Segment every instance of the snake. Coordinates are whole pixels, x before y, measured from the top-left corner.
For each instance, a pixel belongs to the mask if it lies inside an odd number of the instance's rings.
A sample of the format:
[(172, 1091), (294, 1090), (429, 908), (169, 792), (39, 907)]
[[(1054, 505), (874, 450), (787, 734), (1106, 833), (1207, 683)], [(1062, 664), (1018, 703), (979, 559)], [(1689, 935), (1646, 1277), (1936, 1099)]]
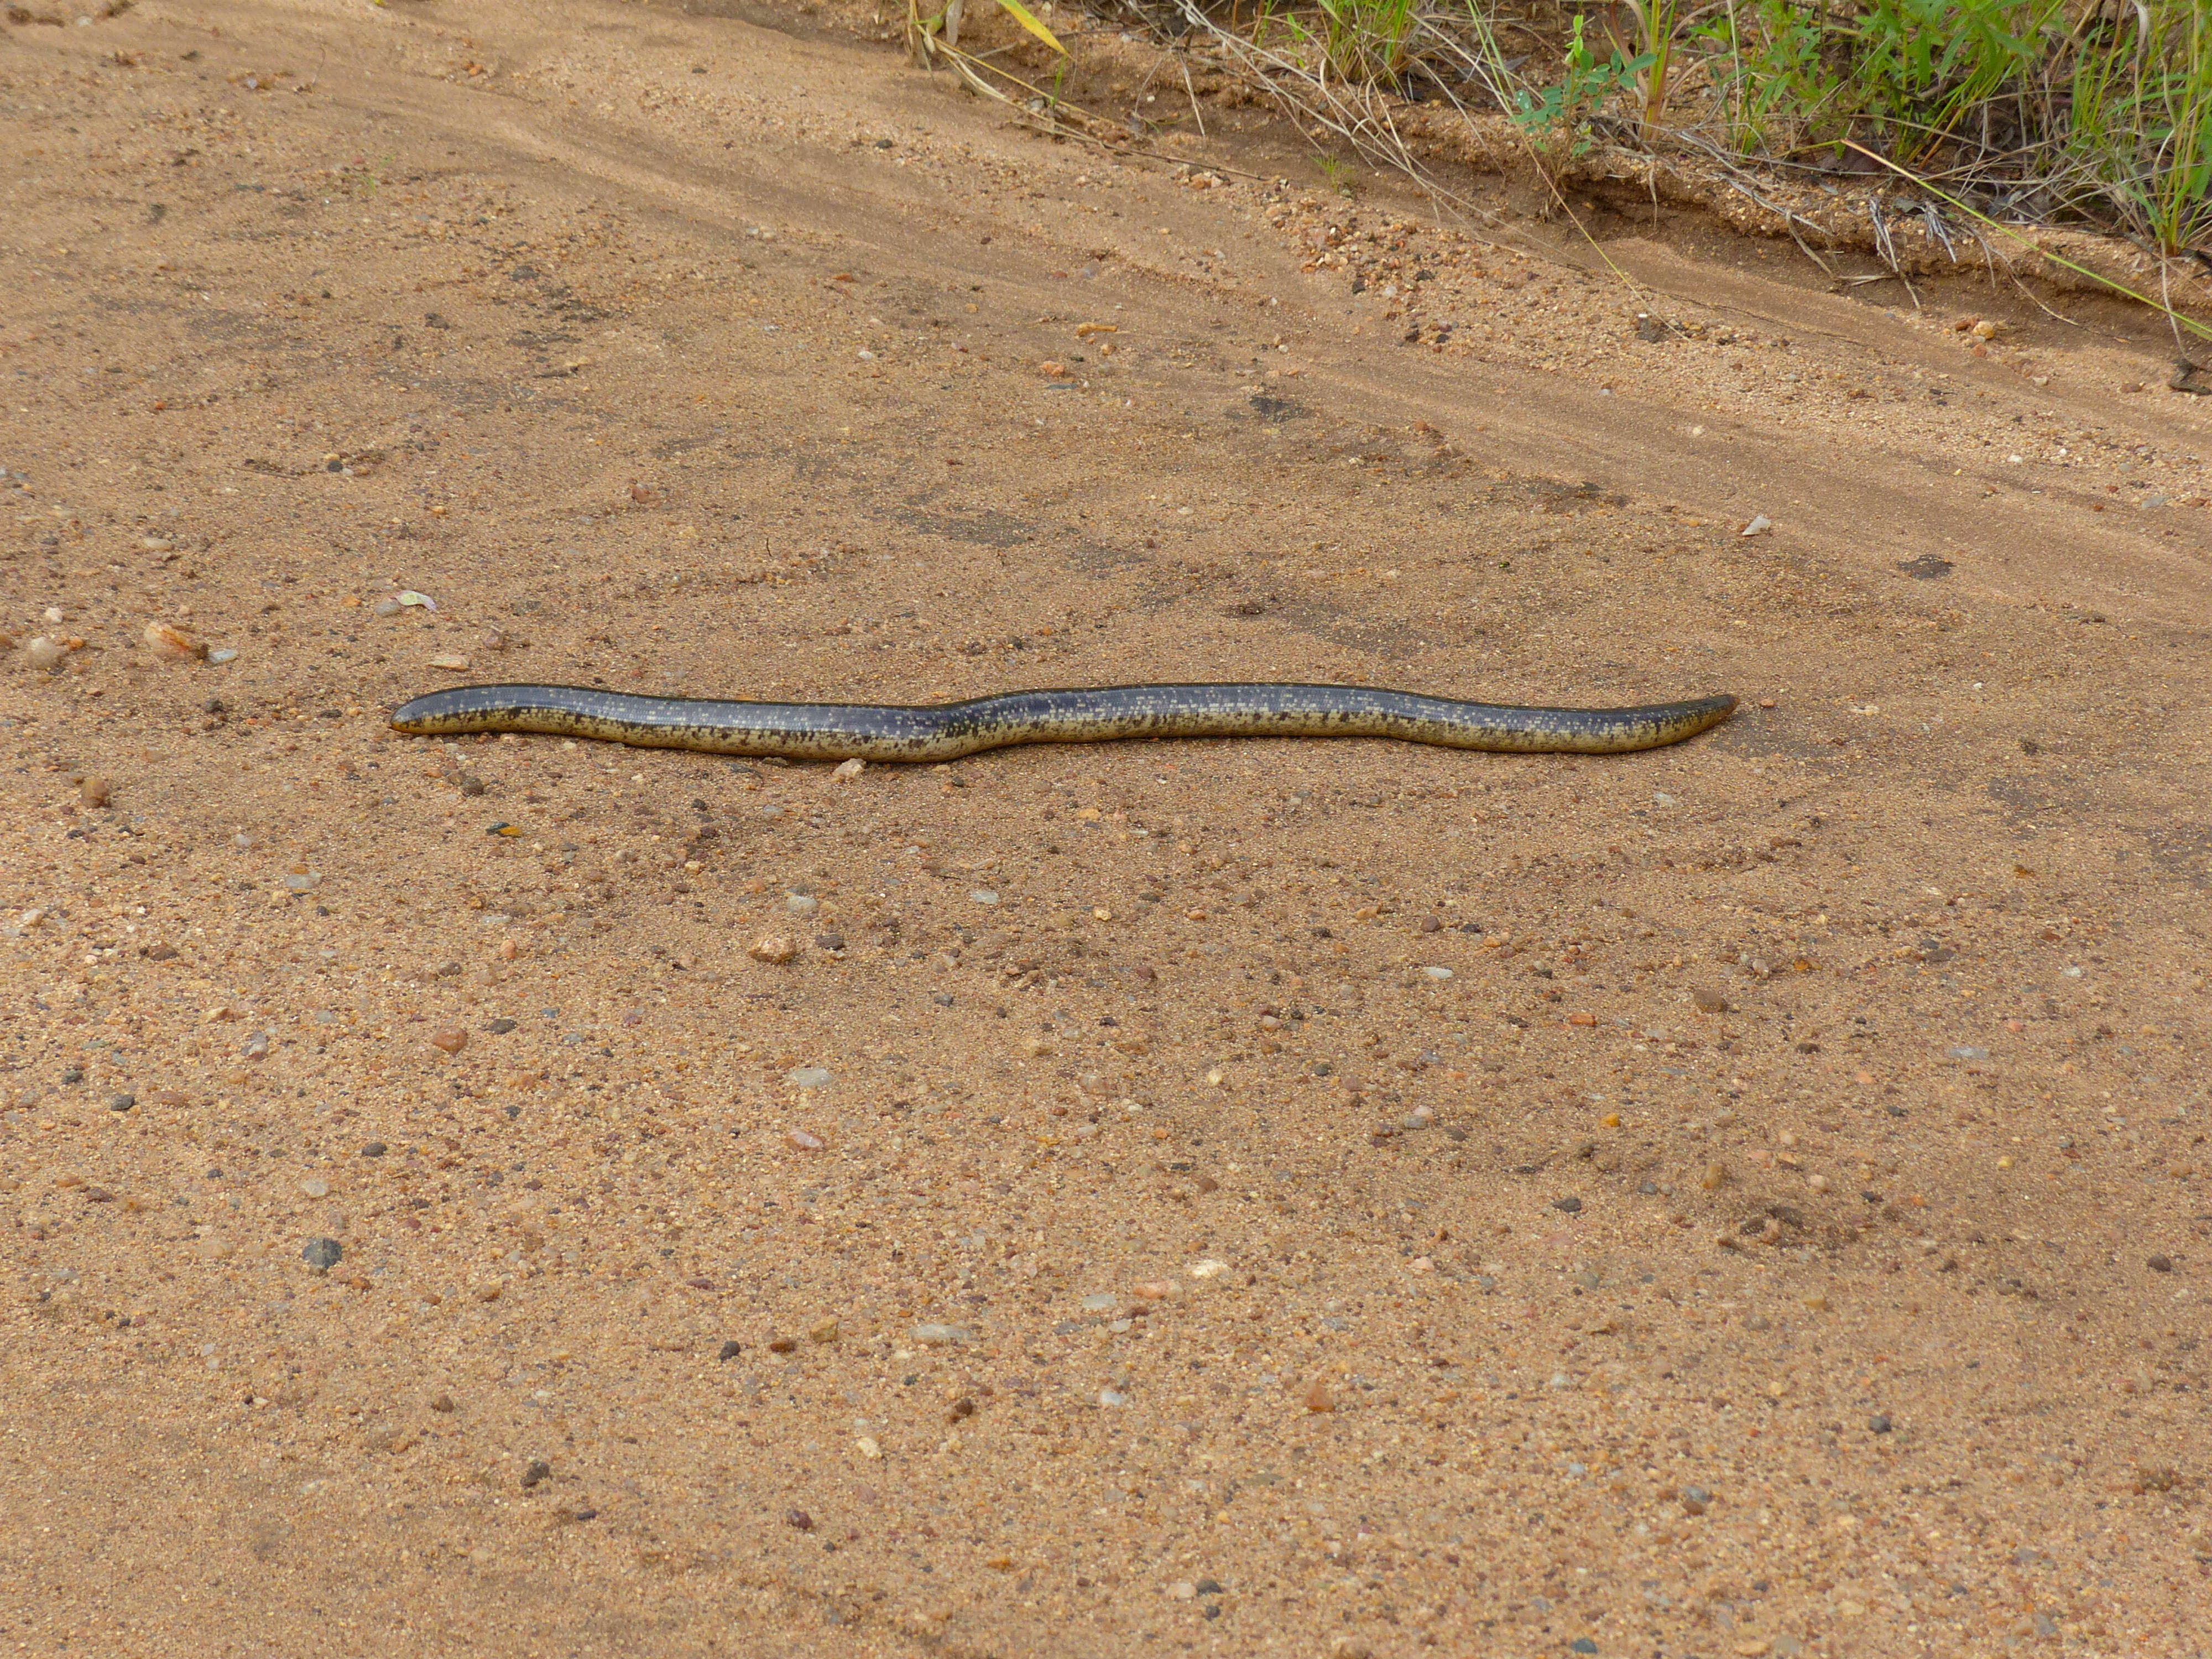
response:
[(548, 684), (473, 685), (443, 689), (408, 701), (390, 716), (394, 730), (422, 737), (507, 732), (584, 738), (636, 746), (790, 759), (907, 763), (945, 762), (1009, 745), (1150, 738), (1376, 738), (1468, 750), (1527, 754), (1613, 754), (1657, 748), (1686, 740), (1727, 720), (1738, 701), (1727, 693), (1647, 706), (1584, 708), (1491, 704), (1359, 685), (1250, 682), (1145, 684), (1017, 691), (935, 705), (793, 702), (657, 696)]

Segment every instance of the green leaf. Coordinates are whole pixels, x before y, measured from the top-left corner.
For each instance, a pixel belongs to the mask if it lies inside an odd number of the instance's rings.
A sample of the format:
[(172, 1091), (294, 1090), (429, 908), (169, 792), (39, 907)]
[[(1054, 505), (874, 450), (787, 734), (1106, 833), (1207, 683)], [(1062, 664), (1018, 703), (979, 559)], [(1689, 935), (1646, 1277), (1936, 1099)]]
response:
[(1066, 49), (1048, 27), (1018, 0), (996, 0), (998, 3), (1024, 28), (1055, 52), (1066, 56)]

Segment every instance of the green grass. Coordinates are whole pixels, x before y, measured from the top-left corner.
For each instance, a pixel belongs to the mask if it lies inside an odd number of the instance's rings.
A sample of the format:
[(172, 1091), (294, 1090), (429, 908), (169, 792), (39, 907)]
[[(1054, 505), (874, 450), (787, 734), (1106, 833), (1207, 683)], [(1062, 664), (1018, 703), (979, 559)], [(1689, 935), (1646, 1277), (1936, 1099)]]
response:
[(2212, 0), (1638, 0), (1568, 15), (1564, 30), (1516, 9), (1521, 0), (1180, 0), (1184, 28), (1253, 49), (1248, 57), (1288, 96), (1301, 84), (1340, 132), (1358, 124), (1358, 94), (1377, 90), (1498, 104), (1527, 130), (1571, 154), (1605, 141), (1659, 147), (1689, 140), (1753, 161), (1859, 172), (1845, 141), (1865, 146), (1988, 216), (2011, 222), (2082, 224), (2130, 235), (2168, 254), (2212, 243)]

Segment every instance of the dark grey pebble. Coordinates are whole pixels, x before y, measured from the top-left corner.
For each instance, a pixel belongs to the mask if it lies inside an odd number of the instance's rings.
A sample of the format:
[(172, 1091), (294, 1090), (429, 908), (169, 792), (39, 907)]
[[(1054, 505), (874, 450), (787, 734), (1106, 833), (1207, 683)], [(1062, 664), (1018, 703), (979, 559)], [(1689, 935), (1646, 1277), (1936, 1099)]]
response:
[(388, 1148), (386, 1144), (380, 1141), (372, 1141), (364, 1146), (362, 1155), (368, 1158), (381, 1158), (386, 1154)]
[(742, 1351), (742, 1346), (738, 1340), (726, 1340), (721, 1345), (718, 1356), (719, 1361), (727, 1361), (739, 1356)]
[(81, 1084), (83, 1079), (83, 1073), (82, 1068), (74, 1066), (64, 1069), (61, 1080), (65, 1085)]
[(1224, 1586), (1211, 1577), (1200, 1579), (1194, 1587), (1195, 1594), (1200, 1595), (1218, 1595), (1224, 1593)]
[(314, 1237), (307, 1241), (301, 1252), (302, 1257), (311, 1267), (319, 1271), (325, 1271), (336, 1266), (343, 1257), (343, 1246), (337, 1239), (327, 1237)]
[(1869, 1430), (1877, 1435), (1889, 1433), (1892, 1430), (1892, 1423), (1890, 1418), (1885, 1414), (1875, 1414), (1869, 1420)]
[(1595, 1655), (1600, 1651), (1597, 1644), (1591, 1638), (1583, 1637), (1575, 1639), (1570, 1645), (1570, 1651), (1578, 1655)]
[(2147, 1265), (2152, 1272), (2162, 1273), (2170, 1273), (2173, 1269), (2173, 1263), (2170, 1257), (2163, 1254), (2155, 1254), (2148, 1258)]
[(135, 1094), (123, 1093), (111, 1097), (107, 1103), (111, 1110), (120, 1113), (131, 1110), (137, 1104)]
[(551, 1478), (552, 1471), (550, 1463), (544, 1460), (532, 1460), (527, 1465), (521, 1477), (520, 1484), (526, 1491)]
[(492, 1035), (506, 1035), (517, 1028), (517, 1022), (511, 1018), (501, 1018), (491, 1021), (487, 1028)]
[(1565, 1213), (1578, 1213), (1583, 1207), (1583, 1203), (1579, 1197), (1570, 1195), (1553, 1200), (1553, 1207)]

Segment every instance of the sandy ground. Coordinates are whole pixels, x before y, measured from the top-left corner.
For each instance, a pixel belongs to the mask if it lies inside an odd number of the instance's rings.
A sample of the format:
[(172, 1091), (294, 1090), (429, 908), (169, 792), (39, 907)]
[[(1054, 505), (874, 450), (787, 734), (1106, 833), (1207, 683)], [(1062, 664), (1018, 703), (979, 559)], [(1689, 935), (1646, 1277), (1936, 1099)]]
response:
[[(3, 1051), (0, 1051), (0, 1648), (40, 1653), (1736, 1655), (2200, 1654), (2208, 1637), (2205, 1074), (2207, 416), (2142, 319), (1975, 289), (1833, 291), (1799, 255), (1596, 203), (1603, 261), (1494, 179), (1458, 231), (1362, 173), (1351, 199), (1255, 112), (1217, 109), (1178, 168), (1030, 136), (837, 12), (711, 17), (611, 1), (146, 4), (119, 17), (0, 28), (0, 573)], [(1350, 744), (1038, 749), (863, 775), (523, 739), (431, 744), (385, 729), (404, 696), (468, 678), (878, 701), (1160, 678), (1335, 678), (1510, 700), (1610, 702), (1732, 689), (1744, 712), (1680, 750), (1579, 763)], [(1146, 98), (1134, 47), (1086, 42), (1092, 92)], [(214, 654), (165, 655), (149, 622)]]

